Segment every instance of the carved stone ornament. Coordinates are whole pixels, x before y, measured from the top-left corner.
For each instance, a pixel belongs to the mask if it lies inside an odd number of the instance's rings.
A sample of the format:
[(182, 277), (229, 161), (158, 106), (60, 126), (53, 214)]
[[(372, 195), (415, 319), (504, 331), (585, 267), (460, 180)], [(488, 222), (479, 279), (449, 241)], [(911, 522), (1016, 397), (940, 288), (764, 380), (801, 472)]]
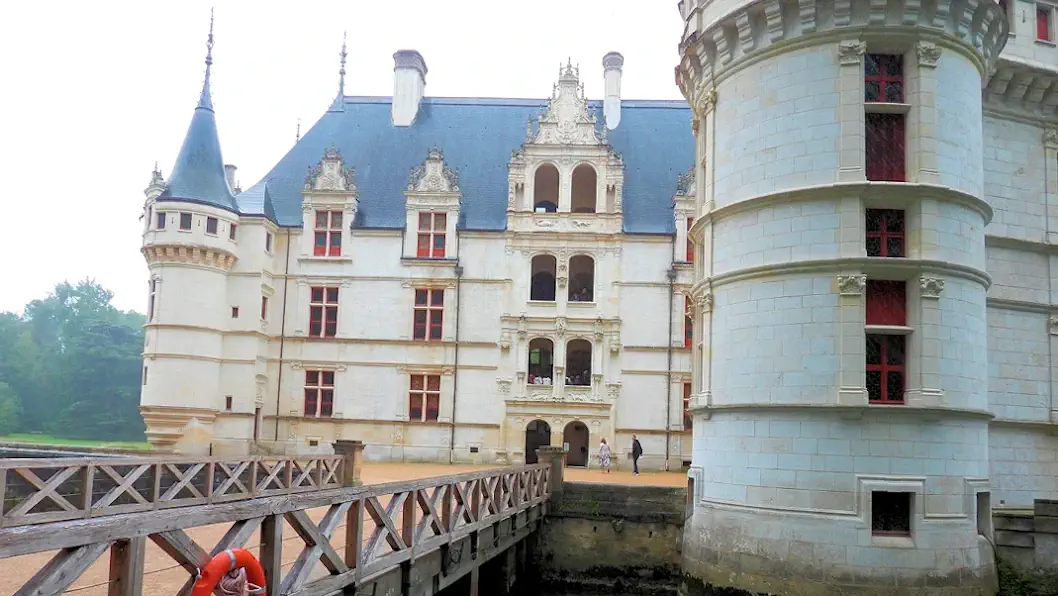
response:
[(510, 348), (511, 342), (511, 331), (506, 329), (501, 331), (501, 336), (499, 344), (502, 350), (506, 350)]
[(1058, 315), (1051, 315), (1049, 318), (1049, 330), (1051, 335), (1058, 335)]
[(695, 196), (695, 176), (696, 168), (692, 166), (687, 173), (678, 175), (677, 180), (676, 197)]
[(1046, 129), (1044, 133), (1044, 143), (1046, 147), (1053, 149), (1058, 149), (1058, 128), (1053, 128), (1049, 129)]
[(557, 317), (555, 323), (555, 328), (557, 333), (559, 337), (563, 336), (567, 328), (567, 321), (565, 317)]
[(930, 42), (918, 42), (916, 45), (916, 52), (918, 60), (918, 64), (922, 67), (928, 67), (933, 68), (937, 66), (941, 53), (941, 48)]
[(851, 65), (860, 64), (866, 52), (866, 43), (856, 40), (847, 40), (839, 42), (838, 51), (839, 63), (843, 65)]
[(614, 331), (609, 342), (609, 346), (611, 353), (615, 354), (619, 352), (621, 348), (620, 335), (619, 331)]
[(866, 285), (866, 274), (857, 274), (853, 275), (838, 275), (838, 290), (841, 295), (850, 296), (863, 295)]
[(309, 167), (308, 173), (305, 180), (304, 189), (308, 191), (335, 191), (356, 194), (355, 172), (353, 168), (345, 166), (344, 161), (338, 148), (333, 145), (324, 152), (323, 159), (313, 167)]
[(712, 310), (713, 302), (713, 293), (706, 293), (696, 297), (695, 302), (700, 312), (709, 312)]
[(444, 162), (444, 155), (438, 147), (429, 149), (425, 162), (414, 168), (411, 171), (407, 188), (409, 192), (450, 193), (459, 192), (458, 177), (456, 173), (448, 168)]
[(595, 118), (588, 110), (588, 104), (579, 80), (579, 69), (568, 62), (565, 67), (561, 67), (558, 82), (554, 87), (552, 97), (549, 99), (547, 109), (538, 121), (538, 130), (534, 133), (531, 126), (527, 127), (527, 141), (534, 144), (582, 145), (599, 145), (604, 144), (597, 131)]
[(601, 340), (604, 335), (604, 322), (601, 317), (597, 317), (596, 321), (594, 323), (594, 335), (597, 340)]
[(920, 280), (920, 296), (923, 298), (939, 298), (944, 288), (945, 283), (943, 279), (932, 278), (928, 277), (922, 277)]
[(608, 399), (614, 400), (618, 398), (621, 391), (622, 383), (618, 381), (616, 382), (611, 382), (606, 384), (607, 393)]
[(508, 378), (497, 379), (497, 389), (501, 395), (509, 395), (512, 385), (512, 380)]
[(698, 99), (695, 103), (694, 107), (694, 111), (700, 118), (706, 116), (715, 108), (718, 98), (715, 88), (710, 89), (699, 93)]

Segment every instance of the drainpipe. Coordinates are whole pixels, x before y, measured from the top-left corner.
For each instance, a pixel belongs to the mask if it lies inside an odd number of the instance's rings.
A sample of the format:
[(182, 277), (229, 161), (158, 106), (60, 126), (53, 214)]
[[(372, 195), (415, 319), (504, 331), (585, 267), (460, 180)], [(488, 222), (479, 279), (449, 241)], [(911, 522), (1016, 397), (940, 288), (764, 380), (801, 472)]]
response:
[[(675, 291), (674, 287), (677, 273), (674, 265), (666, 273), (669, 284), (669, 314), (668, 335), (666, 339), (667, 349), (666, 399), (665, 455), (665, 462), (664, 467), (665, 471), (669, 471), (671, 423), (672, 364), (673, 353), (671, 333), (673, 325), (674, 313), (674, 299)], [(675, 240), (673, 240), (673, 251), (675, 251)]]
[(455, 312), (455, 339), (453, 373), (452, 416), (450, 430), (450, 464), (454, 463), (455, 453), (454, 444), (456, 424), (457, 395), (458, 391), (458, 377), (460, 338), (459, 316), (461, 301), (461, 280), (463, 272), (463, 267), (457, 263), (454, 270), (456, 277), (456, 290), (455, 295), (456, 299)]
[(289, 263), (291, 240), (290, 228), (286, 229), (286, 253), (284, 267), (283, 297), (282, 306), (280, 337), (280, 343), (278, 364), (276, 406), (275, 429), (275, 442), (278, 442), (280, 417), (280, 407), (283, 367), (283, 361), (285, 342), (285, 324), (287, 309), (287, 304), (289, 276)]

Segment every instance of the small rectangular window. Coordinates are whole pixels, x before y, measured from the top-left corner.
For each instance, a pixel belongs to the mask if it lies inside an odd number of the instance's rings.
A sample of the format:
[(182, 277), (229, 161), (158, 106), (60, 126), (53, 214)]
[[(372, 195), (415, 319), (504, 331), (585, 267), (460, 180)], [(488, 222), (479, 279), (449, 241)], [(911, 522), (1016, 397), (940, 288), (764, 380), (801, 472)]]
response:
[(906, 162), (905, 133), (905, 116), (901, 114), (877, 113), (866, 113), (865, 117), (866, 179), (872, 181), (891, 181), (902, 182), (906, 181), (905, 166)]
[(1041, 41), (1054, 41), (1053, 36), (1053, 23), (1050, 21), (1054, 10), (1049, 7), (1041, 5), (1037, 5), (1036, 15), (1037, 33), (1037, 39)]
[(865, 359), (866, 377), (866, 386), (870, 403), (884, 405), (904, 404), (906, 343), (906, 335), (885, 335), (867, 334), (866, 339), (866, 355)]
[(239, 317), (239, 307), (235, 306), (234, 306), (232, 307), (231, 308), (231, 316), (233, 319)]
[(992, 533), (992, 511), (990, 497), (990, 492), (986, 491), (976, 492), (976, 513), (977, 531), (979, 535), (990, 537)]
[(267, 320), (268, 308), (268, 296), (262, 296), (261, 301), (261, 311), (260, 315), (262, 320)]
[(154, 319), (157, 290), (157, 279), (149, 279), (149, 296), (147, 318), (149, 322)]
[(308, 417), (331, 417), (333, 413), (333, 407), (335, 380), (335, 371), (311, 370), (306, 372), (304, 395), (304, 415)]
[(155, 214), (156, 220), (156, 224), (155, 226), (157, 230), (164, 230), (166, 226), (166, 212), (159, 212)]
[(440, 375), (418, 375), (411, 375), (409, 401), (409, 421), (414, 422), (437, 422), (439, 415), (440, 391)]
[(413, 338), (417, 340), (438, 341), (442, 339), (444, 304), (444, 289), (415, 289), (414, 298), (415, 302), (413, 316)]
[(694, 303), (690, 296), (685, 296), (684, 305), (685, 315), (684, 324), (684, 348), (691, 348), (693, 344), (694, 318)]
[(310, 308), (309, 337), (335, 337), (337, 324), (339, 288), (333, 287), (311, 287), (310, 292)]
[(236, 241), (237, 231), (238, 227), (237, 224), (231, 224), (229, 230), (229, 239), (234, 241), (235, 239)]
[(867, 209), (866, 214), (866, 248), (867, 256), (874, 257), (905, 257), (904, 243), (905, 239), (905, 213), (901, 210), (879, 209)]
[(206, 233), (212, 235), (216, 235), (218, 228), (218, 222), (217, 218), (213, 217), (206, 217)]
[(143, 367), (142, 384), (144, 386), (146, 386), (147, 382), (148, 368), (149, 367), (145, 366)]
[(225, 396), (225, 409), (226, 411), (230, 411), (232, 410), (233, 400), (233, 396), (227, 395), (229, 396)]
[(192, 213), (180, 213), (180, 218), (179, 229), (187, 231), (192, 229)]
[(271, 252), (273, 243), (273, 236), (271, 232), (266, 232), (265, 246), (266, 252)]
[(911, 536), (911, 519), (913, 492), (897, 492), (873, 491), (871, 508), (872, 534), (876, 536)]
[(897, 55), (873, 54), (865, 54), (865, 102), (903, 103), (904, 99), (903, 72), (903, 56)]

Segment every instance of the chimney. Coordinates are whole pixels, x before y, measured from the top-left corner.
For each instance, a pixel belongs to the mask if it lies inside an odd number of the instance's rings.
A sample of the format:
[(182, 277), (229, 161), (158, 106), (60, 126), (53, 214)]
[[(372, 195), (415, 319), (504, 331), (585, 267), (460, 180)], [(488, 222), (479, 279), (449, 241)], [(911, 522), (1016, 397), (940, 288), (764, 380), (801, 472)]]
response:
[(605, 94), (604, 98), (604, 113), (605, 123), (608, 130), (614, 130), (619, 126), (621, 111), (620, 88), (624, 58), (619, 52), (609, 52), (603, 57)]
[(414, 123), (424, 91), (427, 68), (421, 54), (414, 50), (398, 50), (393, 56), (395, 64), (394, 69), (394, 89), (392, 101), (392, 119), (393, 125), (403, 127), (410, 126)]
[(234, 191), (236, 187), (235, 178), (235, 173), (238, 168), (234, 165), (230, 164), (225, 164), (224, 167), (226, 177), (229, 188)]

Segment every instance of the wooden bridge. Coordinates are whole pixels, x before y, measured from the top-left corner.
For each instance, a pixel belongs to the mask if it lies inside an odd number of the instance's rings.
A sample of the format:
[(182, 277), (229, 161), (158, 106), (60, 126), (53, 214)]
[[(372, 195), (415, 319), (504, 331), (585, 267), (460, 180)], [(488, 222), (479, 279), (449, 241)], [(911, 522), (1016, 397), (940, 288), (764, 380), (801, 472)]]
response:
[[(536, 530), (549, 505), (553, 479), (561, 479), (561, 448), (541, 448), (542, 463), (420, 480), (363, 486), (358, 482), (362, 444), (347, 441), (337, 456), (184, 459), (178, 458), (0, 459), (0, 569), (8, 568), (6, 558), (54, 551), (54, 557), (14, 593), (19, 596), (62, 594), (109, 550), (109, 579), (96, 587), (110, 596), (139, 596), (151, 583), (144, 570), (147, 541), (154, 543), (188, 573), (180, 594), (189, 594), (199, 569), (214, 555), (234, 547), (254, 548), (267, 574), (267, 595), (390, 594), (406, 596), (434, 594), (458, 581), (468, 581), (470, 594), (477, 595), (479, 568), (502, 552), (507, 565), (524, 555), (523, 539)], [(187, 529), (217, 524), (229, 524), (222, 538), (208, 549), (188, 536)], [(292, 563), (283, 564), (284, 548), (299, 552)], [(284, 539), (284, 524), (295, 533)], [(256, 546), (246, 546), (256, 536)]]

